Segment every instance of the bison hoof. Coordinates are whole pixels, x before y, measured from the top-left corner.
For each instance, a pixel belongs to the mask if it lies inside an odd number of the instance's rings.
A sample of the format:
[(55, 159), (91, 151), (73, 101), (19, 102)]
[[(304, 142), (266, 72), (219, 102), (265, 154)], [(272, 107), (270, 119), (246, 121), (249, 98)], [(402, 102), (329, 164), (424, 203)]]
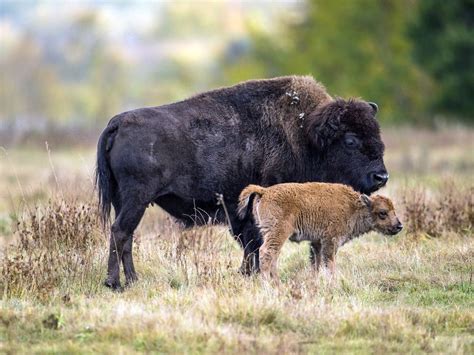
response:
[(114, 281), (107, 279), (106, 279), (104, 283), (104, 287), (105, 286), (113, 290), (114, 291), (118, 292), (122, 292), (123, 290), (119, 281)]
[(239, 273), (245, 276), (251, 276), (259, 273), (260, 271), (259, 269), (254, 266), (256, 265), (250, 265), (246, 264), (248, 265), (243, 265), (238, 269)]
[(250, 276), (251, 274), (251, 272), (249, 268), (241, 266), (238, 270), (239, 273), (245, 276)]
[(125, 284), (125, 288), (131, 287), (132, 285), (138, 281), (138, 279), (136, 276), (132, 278), (126, 280)]

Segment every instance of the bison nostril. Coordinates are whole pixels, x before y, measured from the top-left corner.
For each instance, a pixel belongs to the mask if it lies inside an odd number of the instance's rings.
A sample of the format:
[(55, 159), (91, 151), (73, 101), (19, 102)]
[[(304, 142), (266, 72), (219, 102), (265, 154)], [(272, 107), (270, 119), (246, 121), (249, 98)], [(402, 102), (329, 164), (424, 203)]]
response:
[(379, 187), (381, 187), (385, 185), (387, 183), (389, 176), (387, 173), (374, 173), (372, 176), (374, 184)]

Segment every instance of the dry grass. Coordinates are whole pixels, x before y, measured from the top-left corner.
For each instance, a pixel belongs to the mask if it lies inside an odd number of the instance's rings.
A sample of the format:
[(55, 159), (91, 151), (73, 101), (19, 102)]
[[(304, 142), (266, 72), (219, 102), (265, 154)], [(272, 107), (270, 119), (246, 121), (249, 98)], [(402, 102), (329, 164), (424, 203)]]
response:
[[(426, 240), (402, 235), (392, 239), (373, 234), (344, 246), (338, 256), (337, 283), (330, 286), (324, 274), (316, 276), (308, 265), (307, 245), (286, 245), (281, 260), (282, 285), (275, 289), (257, 278), (245, 278), (236, 272), (242, 253), (224, 228), (208, 226), (182, 231), (170, 221), (155, 215), (162, 222), (156, 233), (147, 233), (144, 225), (140, 229), (135, 255), (140, 281), (121, 295), (100, 287), (105, 271), (106, 243), (99, 232), (97, 217), (85, 207), (76, 208), (64, 203), (53, 202), (42, 210), (26, 216), (18, 229), (19, 240), (4, 257), (2, 273), (6, 288), (1, 302), (0, 327), (1, 350), (8, 352), (117, 352), (121, 353), (150, 352), (234, 353), (241, 352), (283, 353), (348, 351), (353, 352), (422, 352), (471, 353), (474, 344), (473, 283), (474, 239), (470, 233), (444, 233), (436, 239)], [(82, 229), (84, 222), (92, 227)]]
[[(474, 288), (473, 284), (474, 242), (472, 231), (473, 184), (463, 175), (474, 173), (468, 160), (449, 178), (436, 176), (436, 164), (426, 163), (431, 168), (424, 172), (405, 170), (403, 178), (394, 177), (385, 193), (397, 200), (407, 229), (398, 237), (388, 238), (373, 234), (347, 244), (338, 253), (337, 282), (330, 286), (324, 273), (316, 276), (308, 265), (308, 247), (305, 243), (285, 245), (280, 261), (281, 287), (272, 288), (257, 277), (247, 278), (237, 273), (242, 252), (224, 227), (208, 226), (183, 231), (158, 208), (149, 210), (137, 231), (134, 254), (140, 281), (119, 295), (101, 286), (106, 271), (107, 239), (101, 230), (95, 210), (90, 177), (92, 158), (83, 160), (78, 153), (60, 153), (51, 155), (56, 170), (52, 174), (47, 155), (40, 160), (36, 152), (30, 164), (1, 168), (8, 178), (0, 182), (9, 191), (0, 202), (0, 220), (8, 221), (8, 227), (1, 231), (13, 244), (2, 250), (0, 287), (3, 295), (0, 304), (0, 353), (89, 353), (223, 353), (335, 353), (472, 353), (474, 349)], [(27, 153), (13, 153), (10, 162)], [(78, 176), (70, 172), (78, 169), (88, 172)], [(396, 167), (398, 157), (386, 162)], [(419, 238), (424, 235), (437, 238)]]
[(33, 295), (43, 299), (49, 298), (62, 284), (67, 283), (66, 287), (76, 287), (87, 293), (97, 287), (96, 282), (90, 285), (90, 278), (84, 276), (93, 274), (97, 267), (97, 246), (104, 243), (103, 233), (99, 226), (99, 219), (97, 209), (89, 204), (74, 202), (66, 202), (60, 199), (50, 201), (45, 206), (27, 210), (18, 223), (16, 232), (17, 242), (6, 249), (1, 268), (0, 290), (7, 297), (21, 297), (27, 295)]
[(445, 182), (441, 189), (431, 193), (425, 188), (420, 187), (416, 188), (406, 189), (403, 194), (402, 201), (406, 231), (409, 234), (417, 236), (423, 235), (437, 237), (449, 232), (460, 233), (471, 233), (474, 226), (474, 186), (464, 187), (459, 187), (451, 182)]
[[(282, 353), (289, 352), (332, 352), (340, 350), (360, 352), (426, 352), (469, 353), (474, 343), (472, 264), (474, 257), (474, 239), (470, 236), (448, 235), (430, 240), (416, 240), (402, 236), (390, 240), (375, 234), (356, 241), (342, 248), (338, 258), (337, 283), (331, 287), (324, 274), (316, 277), (308, 266), (307, 245), (286, 245), (281, 259), (282, 285), (276, 289), (256, 278), (244, 278), (236, 272), (241, 252), (223, 228), (205, 227), (194, 235), (173, 228), (167, 236), (141, 236), (139, 247), (135, 253), (140, 281), (122, 294), (115, 294), (101, 287), (85, 289), (76, 279), (67, 279), (38, 300), (36, 291), (22, 293), (21, 297), (5, 296), (1, 302), (0, 337), (5, 341), (3, 351), (80, 352), (191, 352), (195, 353), (242, 352)], [(83, 277), (91, 283), (98, 283), (105, 272), (105, 263), (104, 259), (100, 272), (85, 267)], [(102, 249), (95, 252), (101, 260)]]

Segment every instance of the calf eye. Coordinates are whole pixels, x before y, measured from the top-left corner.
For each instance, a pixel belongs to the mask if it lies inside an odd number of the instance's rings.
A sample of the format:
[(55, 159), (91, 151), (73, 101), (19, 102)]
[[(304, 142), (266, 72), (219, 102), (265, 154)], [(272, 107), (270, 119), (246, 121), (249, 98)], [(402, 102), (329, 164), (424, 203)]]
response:
[(345, 144), (347, 147), (352, 149), (357, 147), (359, 144), (359, 143), (358, 139), (354, 136), (346, 136), (345, 139)]
[(387, 218), (388, 214), (386, 211), (381, 211), (378, 213), (378, 217), (383, 220), (386, 218)]

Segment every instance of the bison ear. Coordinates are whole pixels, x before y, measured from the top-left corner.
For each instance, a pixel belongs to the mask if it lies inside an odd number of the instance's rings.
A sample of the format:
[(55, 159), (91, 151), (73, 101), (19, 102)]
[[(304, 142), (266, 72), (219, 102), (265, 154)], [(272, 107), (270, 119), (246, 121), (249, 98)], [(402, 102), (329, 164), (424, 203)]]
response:
[(378, 112), (378, 105), (376, 103), (372, 102), (368, 102), (368, 103), (371, 107), (373, 111), (374, 115)]
[(316, 147), (322, 150), (331, 144), (332, 141), (337, 137), (340, 130), (340, 122), (341, 118), (347, 110), (345, 100), (338, 99), (319, 108), (318, 108), (309, 115), (306, 121), (306, 128), (309, 139)]
[(360, 200), (364, 206), (368, 207), (370, 209), (372, 205), (372, 201), (371, 201), (370, 197), (365, 194), (361, 194), (360, 196)]

